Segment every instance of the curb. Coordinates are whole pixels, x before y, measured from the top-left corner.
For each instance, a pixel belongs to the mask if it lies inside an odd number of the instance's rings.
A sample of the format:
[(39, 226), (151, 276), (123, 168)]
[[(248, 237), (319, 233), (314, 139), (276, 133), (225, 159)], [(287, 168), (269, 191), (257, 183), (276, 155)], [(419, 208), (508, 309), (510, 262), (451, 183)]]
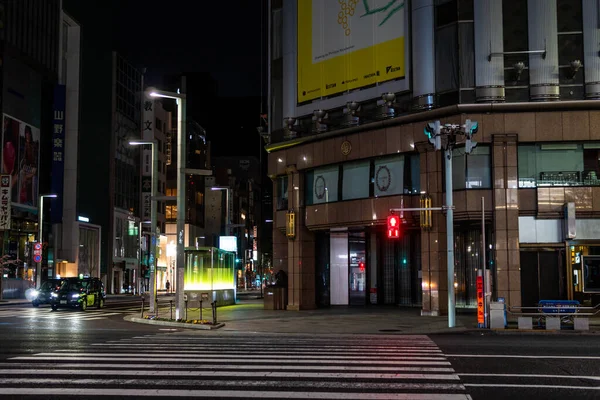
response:
[(125, 321), (144, 324), (174, 327), (185, 329), (189, 329), (210, 330), (218, 329), (226, 325), (223, 323), (219, 323), (215, 325), (201, 324), (188, 324), (175, 322), (163, 321), (159, 321), (141, 318), (128, 315), (123, 318)]

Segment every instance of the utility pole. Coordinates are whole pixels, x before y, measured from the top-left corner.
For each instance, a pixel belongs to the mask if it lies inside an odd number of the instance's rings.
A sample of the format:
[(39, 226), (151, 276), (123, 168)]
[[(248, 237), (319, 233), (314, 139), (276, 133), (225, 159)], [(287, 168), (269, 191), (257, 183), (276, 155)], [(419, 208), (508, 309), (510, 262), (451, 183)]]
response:
[(454, 278), (454, 246), (453, 213), (452, 153), (457, 141), (457, 136), (465, 136), (465, 153), (470, 154), (476, 146), (476, 142), (472, 141), (472, 137), (478, 130), (478, 123), (467, 119), (464, 125), (452, 124), (441, 125), (439, 120), (426, 125), (424, 132), (433, 146), (435, 150), (444, 150), (445, 167), (446, 215), (447, 245), (447, 275), (448, 297), (448, 327), (455, 327), (455, 301)]

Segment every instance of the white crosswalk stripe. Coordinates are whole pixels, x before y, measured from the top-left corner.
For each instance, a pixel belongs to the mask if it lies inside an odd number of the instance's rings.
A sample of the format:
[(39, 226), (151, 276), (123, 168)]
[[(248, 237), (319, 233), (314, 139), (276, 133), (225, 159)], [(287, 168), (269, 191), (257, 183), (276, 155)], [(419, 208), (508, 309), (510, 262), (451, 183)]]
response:
[(82, 320), (92, 320), (105, 319), (111, 316), (129, 314), (136, 311), (131, 311), (108, 309), (99, 310), (97, 309), (89, 309), (84, 312), (75, 309), (71, 310), (65, 309), (54, 311), (47, 307), (39, 308), (26, 307), (28, 308), (12, 308), (8, 309), (0, 309), (0, 318), (40, 319)]
[(95, 396), (230, 398), (379, 399), (471, 399), (453, 368), (438, 347), (426, 336), (375, 336), (354, 338), (269, 336), (247, 340), (241, 336), (193, 335), (173, 333), (141, 336), (55, 351), (15, 356), (0, 364), (0, 385), (4, 396), (53, 396), (57, 398)]

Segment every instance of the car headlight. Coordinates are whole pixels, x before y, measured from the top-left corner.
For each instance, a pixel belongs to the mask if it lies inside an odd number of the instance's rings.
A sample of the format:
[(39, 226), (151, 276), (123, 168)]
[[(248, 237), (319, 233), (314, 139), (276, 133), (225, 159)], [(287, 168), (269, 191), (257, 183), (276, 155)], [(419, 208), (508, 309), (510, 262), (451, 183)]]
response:
[(51, 297), (56, 298), (54, 297), (58, 297), (58, 294), (56, 293), (51, 293)]
[(75, 299), (79, 298), (79, 294), (72, 294), (72, 298)]
[(40, 293), (36, 290), (33, 290), (31, 293), (31, 294), (33, 298), (37, 298), (39, 294)]

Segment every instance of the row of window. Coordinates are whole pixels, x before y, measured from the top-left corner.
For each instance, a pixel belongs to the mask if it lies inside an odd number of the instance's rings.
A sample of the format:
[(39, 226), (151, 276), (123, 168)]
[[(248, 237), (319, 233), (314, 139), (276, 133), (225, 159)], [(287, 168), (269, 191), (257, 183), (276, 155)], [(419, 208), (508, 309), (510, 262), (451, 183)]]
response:
[[(409, 153), (317, 168), (306, 172), (305, 183), (305, 204), (309, 205), (346, 200), (393, 195), (420, 193), (420, 169), (419, 154)], [(524, 144), (518, 146), (518, 179), (520, 188), (526, 188), (550, 186), (600, 186), (600, 143), (549, 143), (547, 144)], [(491, 150), (489, 146), (480, 145), (470, 154), (465, 154), (464, 146), (453, 149), (452, 167), (453, 190), (474, 189), (490, 189), (492, 185)], [(277, 180), (277, 210), (284, 210), (288, 208), (288, 176), (280, 176)]]

